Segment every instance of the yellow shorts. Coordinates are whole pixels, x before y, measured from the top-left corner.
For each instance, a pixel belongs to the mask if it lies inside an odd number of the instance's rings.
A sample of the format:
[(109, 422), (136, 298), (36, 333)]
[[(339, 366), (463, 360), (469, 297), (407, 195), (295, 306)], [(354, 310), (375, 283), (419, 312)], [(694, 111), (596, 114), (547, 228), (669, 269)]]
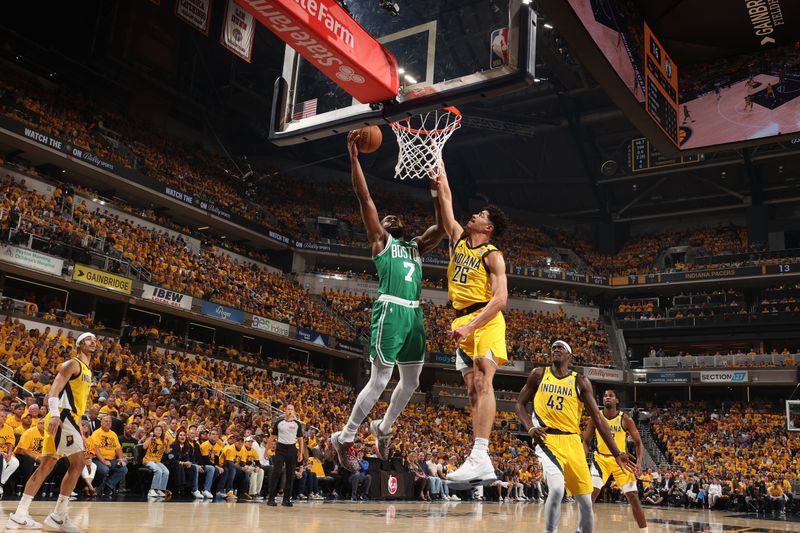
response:
[(68, 456), (78, 453), (84, 453), (84, 443), (79, 423), (69, 414), (65, 415), (62, 410), (62, 426), (53, 434), (49, 433), (47, 429), (51, 418), (49, 413), (45, 416), (44, 423), (45, 427), (44, 436), (42, 443), (42, 455), (46, 456), (53, 455), (59, 455)]
[(623, 469), (618, 465), (614, 457), (594, 452), (590, 469), (592, 475), (594, 488), (600, 489), (605, 485), (611, 475), (613, 476), (616, 483), (622, 489), (623, 493), (631, 492), (637, 490), (635, 475), (631, 472)]
[(544, 444), (537, 444), (535, 448), (536, 454), (542, 465), (544, 474), (550, 485), (554, 485), (554, 478), (561, 478), (567, 491), (574, 495), (592, 494), (593, 490), (592, 477), (589, 469), (580, 435), (574, 434), (558, 434), (548, 433)]
[[(461, 340), (456, 355), (456, 369), (461, 370), (472, 367), (472, 361), (477, 357), (485, 357), (491, 354), (499, 365), (504, 364), (508, 359), (506, 344), (506, 324), (502, 312), (498, 312), (496, 316), (483, 326), (477, 329), (469, 336)], [(452, 331), (467, 324), (479, 314), (481, 309), (470, 314), (455, 319), (450, 326)]]

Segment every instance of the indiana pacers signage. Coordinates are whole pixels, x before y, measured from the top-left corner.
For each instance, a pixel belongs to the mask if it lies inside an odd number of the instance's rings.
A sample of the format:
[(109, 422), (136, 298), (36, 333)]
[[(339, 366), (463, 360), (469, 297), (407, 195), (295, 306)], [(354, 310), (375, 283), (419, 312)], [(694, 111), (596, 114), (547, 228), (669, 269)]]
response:
[(118, 292), (126, 294), (131, 294), (133, 280), (125, 277), (107, 273), (81, 264), (76, 264), (73, 271), (72, 280), (79, 281), (84, 283), (101, 287)]

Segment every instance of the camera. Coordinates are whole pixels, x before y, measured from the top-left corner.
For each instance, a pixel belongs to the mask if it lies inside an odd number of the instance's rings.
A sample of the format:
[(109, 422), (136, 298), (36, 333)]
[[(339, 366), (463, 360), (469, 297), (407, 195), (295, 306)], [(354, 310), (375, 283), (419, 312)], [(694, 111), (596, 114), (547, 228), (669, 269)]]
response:
[(400, 7), (398, 3), (392, 0), (379, 0), (379, 4), (381, 8), (387, 11), (392, 16), (398, 16), (400, 11)]

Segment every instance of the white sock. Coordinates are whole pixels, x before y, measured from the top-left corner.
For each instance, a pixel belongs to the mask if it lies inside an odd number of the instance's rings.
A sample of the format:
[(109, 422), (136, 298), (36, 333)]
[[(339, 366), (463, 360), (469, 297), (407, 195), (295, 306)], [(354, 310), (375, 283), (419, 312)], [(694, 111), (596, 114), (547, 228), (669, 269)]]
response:
[(642, 527), (644, 528), (639, 528), (640, 533), (648, 533), (648, 527)]
[(34, 498), (32, 495), (23, 494), (18, 505), (15, 515), (16, 514), (20, 516), (25, 516), (29, 514), (29, 507), (32, 502)]
[(53, 514), (60, 516), (66, 515), (68, 510), (69, 498), (71, 496), (67, 495), (59, 494), (59, 495)]
[(488, 447), (489, 441), (485, 438), (476, 438), (471, 452), (471, 456), (475, 457), (488, 456)]

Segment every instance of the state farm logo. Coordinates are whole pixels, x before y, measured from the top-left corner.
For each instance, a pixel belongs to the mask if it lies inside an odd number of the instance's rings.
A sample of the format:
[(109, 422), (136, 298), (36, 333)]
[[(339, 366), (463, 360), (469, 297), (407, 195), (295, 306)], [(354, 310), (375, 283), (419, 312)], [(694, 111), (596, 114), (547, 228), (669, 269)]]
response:
[(351, 82), (358, 84), (362, 84), (365, 82), (365, 78), (359, 74), (357, 74), (353, 68), (345, 65), (341, 65), (335, 76), (342, 81)]
[(398, 481), (396, 477), (392, 475), (390, 475), (387, 482), (387, 487), (389, 494), (393, 495), (397, 493), (398, 487)]

